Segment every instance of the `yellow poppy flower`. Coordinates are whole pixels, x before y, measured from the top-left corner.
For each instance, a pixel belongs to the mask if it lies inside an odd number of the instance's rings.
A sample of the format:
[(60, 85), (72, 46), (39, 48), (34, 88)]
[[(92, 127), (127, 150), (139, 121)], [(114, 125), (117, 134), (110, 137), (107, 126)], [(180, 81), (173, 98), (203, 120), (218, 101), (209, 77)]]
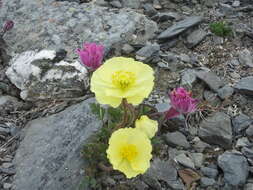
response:
[(143, 99), (148, 97), (152, 90), (154, 85), (154, 81), (153, 70), (150, 66), (141, 62), (136, 61), (131, 58), (119, 57), (115, 57), (108, 60), (96, 70), (93, 74), (91, 78), (91, 91), (95, 93), (96, 98), (99, 103), (104, 104), (108, 104), (114, 107), (118, 107), (120, 104), (123, 98), (126, 98), (129, 103), (136, 105), (140, 104), (143, 100)]
[(114, 169), (123, 172), (127, 178), (131, 178), (136, 176), (139, 174), (143, 174), (150, 166), (150, 161), (152, 157), (151, 153), (152, 149), (151, 141), (147, 138), (145, 134), (139, 130), (132, 128), (121, 128), (113, 133), (109, 140), (109, 146), (107, 150), (107, 156)]
[(136, 129), (142, 130), (140, 131), (144, 132), (147, 136), (147, 137), (151, 139), (153, 136), (154, 138), (154, 136), (158, 129), (158, 122), (154, 120), (149, 119), (146, 115), (143, 115), (138, 121), (137, 119), (135, 123)]

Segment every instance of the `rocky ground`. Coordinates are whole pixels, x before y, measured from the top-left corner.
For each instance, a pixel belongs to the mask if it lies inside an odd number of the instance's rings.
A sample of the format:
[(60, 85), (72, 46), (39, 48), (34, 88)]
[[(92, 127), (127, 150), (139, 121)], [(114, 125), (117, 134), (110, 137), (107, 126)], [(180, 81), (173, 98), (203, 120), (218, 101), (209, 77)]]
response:
[[(147, 103), (154, 105), (161, 113), (169, 106), (167, 94), (169, 90), (179, 86), (183, 86), (193, 91), (194, 96), (200, 100), (199, 111), (187, 118), (180, 117), (169, 121), (162, 127), (158, 137), (163, 142), (158, 155), (154, 156), (151, 167), (146, 174), (132, 180), (127, 180), (119, 173), (103, 175), (96, 179), (103, 189), (135, 189), (139, 190), (150, 189), (162, 189), (237, 190), (253, 190), (253, 12), (253, 0), (32, 0), (3, 1), (0, 16), (0, 23), (7, 19), (12, 19), (16, 26), (0, 40), (0, 189), (9, 190), (35, 190), (44, 189), (48, 190), (77, 189), (84, 178), (86, 161), (80, 156), (81, 147), (94, 132), (98, 130), (102, 125), (95, 116), (91, 114), (89, 103), (93, 102), (92, 95), (89, 91), (88, 71), (80, 65), (75, 51), (84, 41), (98, 42), (106, 46), (106, 59), (113, 56), (130, 56), (151, 65), (157, 74), (155, 88)], [(230, 36), (220, 37), (211, 32), (209, 24), (216, 21), (225, 21), (232, 29)]]

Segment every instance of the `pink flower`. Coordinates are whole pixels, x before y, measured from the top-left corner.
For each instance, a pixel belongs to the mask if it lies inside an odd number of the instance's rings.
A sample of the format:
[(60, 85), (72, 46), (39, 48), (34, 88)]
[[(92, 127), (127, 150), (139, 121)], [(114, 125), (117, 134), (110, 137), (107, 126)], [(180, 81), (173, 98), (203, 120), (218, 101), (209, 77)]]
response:
[(15, 23), (11, 20), (7, 20), (4, 25), (3, 28), (3, 33), (5, 33), (13, 28), (14, 24)]
[(183, 88), (181, 87), (178, 88), (173, 90), (169, 95), (171, 102), (172, 107), (166, 112), (166, 119), (170, 119), (175, 117), (180, 114), (185, 114), (194, 112), (197, 108), (197, 102), (199, 101), (193, 98), (192, 97), (191, 92), (189, 92)]
[(96, 70), (102, 63), (103, 58), (104, 54), (104, 47), (103, 45), (99, 45), (95, 43), (84, 43), (83, 45), (83, 49), (77, 49), (77, 53), (79, 54), (82, 64), (89, 68), (93, 70)]

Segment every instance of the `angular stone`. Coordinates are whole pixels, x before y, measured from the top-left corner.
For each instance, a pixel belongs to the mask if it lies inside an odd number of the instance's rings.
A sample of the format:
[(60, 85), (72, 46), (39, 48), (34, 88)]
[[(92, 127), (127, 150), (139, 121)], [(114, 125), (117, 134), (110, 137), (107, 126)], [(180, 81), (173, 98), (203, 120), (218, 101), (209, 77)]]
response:
[(125, 54), (129, 54), (134, 51), (134, 49), (131, 45), (127, 44), (124, 44), (122, 48), (122, 52)]
[(203, 152), (206, 148), (210, 148), (212, 147), (208, 144), (200, 140), (199, 137), (195, 137), (197, 138), (194, 138), (193, 142), (194, 142), (193, 146), (196, 151), (199, 152)]
[(149, 44), (145, 46), (136, 52), (136, 59), (142, 61), (146, 61), (150, 59), (150, 57), (151, 59), (153, 55), (159, 52), (160, 48), (161, 47), (157, 44)]
[(243, 138), (239, 138), (236, 143), (236, 146), (234, 147), (239, 148), (247, 146), (246, 147), (253, 145), (252, 142), (251, 144), (247, 137), (241, 137)]
[(203, 81), (208, 85), (210, 89), (216, 92), (220, 87), (224, 86), (224, 82), (222, 81), (221, 80), (215, 73), (211, 72), (200, 71), (196, 73), (197, 77)]
[(202, 177), (200, 181), (202, 187), (206, 187), (211, 186), (215, 184), (215, 180), (211, 178), (203, 177)]
[(207, 34), (204, 30), (200, 29), (198, 30), (196, 30), (191, 33), (189, 33), (191, 34), (187, 36), (187, 46), (188, 48), (192, 48), (196, 46), (201, 42), (204, 40), (207, 35)]
[(194, 163), (195, 167), (197, 168), (201, 168), (202, 165), (204, 160), (204, 157), (202, 153), (191, 153), (189, 154)]
[(14, 85), (21, 90), (20, 95), (22, 99), (32, 101), (42, 100), (49, 99), (70, 98), (83, 96), (88, 85), (88, 81), (87, 72), (86, 68), (77, 61), (70, 63), (62, 60), (55, 62), (55, 58), (57, 60), (56, 51), (50, 50), (42, 50), (38, 52), (36, 51), (28, 51), (20, 54), (15, 57), (11, 60), (10, 67), (7, 69), (6, 74), (7, 76)]
[(247, 136), (249, 137), (253, 137), (253, 125), (252, 125), (248, 127), (246, 131)]
[(138, 9), (140, 6), (140, 0), (121, 0), (122, 3), (124, 7), (133, 8), (134, 9)]
[(182, 133), (178, 132), (171, 132), (173, 133), (168, 133), (164, 136), (165, 138), (166, 143), (170, 146), (175, 147), (179, 146), (183, 147), (187, 149), (190, 148), (190, 145), (186, 138)]
[(208, 177), (212, 178), (216, 178), (218, 174), (218, 170), (213, 168), (205, 167), (201, 167), (201, 170), (202, 174)]
[(239, 52), (239, 59), (240, 63), (249, 67), (253, 67), (253, 56), (249, 50), (247, 49), (242, 50), (244, 51)]
[(253, 76), (249, 76), (249, 77), (242, 78), (235, 86), (234, 88), (240, 93), (243, 94), (247, 95), (251, 96), (249, 95), (253, 96)]
[(155, 189), (161, 189), (161, 187), (158, 181), (158, 180), (162, 180), (165, 181), (170, 188), (177, 190), (183, 189), (183, 185), (182, 182), (178, 181), (178, 178), (177, 171), (173, 164), (169, 161), (163, 161), (159, 159), (154, 159), (154, 161), (152, 162), (150, 167), (147, 172), (143, 175), (143, 179), (149, 186), (154, 188)]
[(218, 95), (222, 100), (223, 98), (223, 100), (228, 98), (233, 95), (234, 91), (235, 90), (231, 87), (226, 85), (226, 86), (223, 87), (219, 89), (218, 89), (217, 93), (218, 91)]
[(10, 96), (6, 95), (8, 96), (0, 96), (0, 113), (4, 111), (12, 111), (17, 110), (22, 107), (23, 103), (19, 101), (18, 100), (17, 98)]
[(252, 159), (253, 159), (253, 149), (251, 145), (251, 148), (243, 147), (241, 151), (247, 158)]
[(241, 114), (232, 119), (233, 129), (234, 132), (236, 132), (234, 133), (238, 135), (239, 134), (246, 129), (247, 129), (248, 126), (253, 123), (253, 119), (248, 116), (244, 114)]
[(193, 17), (188, 17), (185, 19), (176, 23), (175, 24), (164, 31), (158, 36), (158, 39), (165, 39), (174, 37), (180, 34), (190, 28), (202, 22), (203, 20), (203, 18), (199, 16), (191, 16)]
[[(113, 44), (124, 43), (144, 44), (149, 39), (153, 38), (158, 29), (156, 23), (148, 19), (144, 16), (133, 11), (124, 9), (120, 9), (116, 11), (107, 7), (101, 7), (94, 4), (96, 3), (85, 3), (79, 4), (75, 2), (69, 2), (65, 1), (57, 2), (50, 0), (43, 0), (43, 4), (40, 0), (21, 0), (14, 0), (4, 2), (4, 9), (1, 9), (0, 16), (0, 22), (7, 17), (10, 19), (15, 20), (15, 27), (5, 35), (5, 38), (14, 51), (19, 53), (24, 51), (31, 50), (48, 48), (49, 49), (56, 49), (63, 48), (68, 52), (67, 56), (71, 58), (77, 57), (75, 50), (81, 47), (83, 42), (98, 42), (102, 44), (106, 47), (106, 52), (109, 51)], [(131, 5), (126, 2), (138, 3), (138, 0), (123, 0), (125, 6)]]
[(47, 117), (34, 120), (28, 123), (26, 127), (25, 137), (22, 141), (15, 155), (14, 162), (16, 169), (16, 173), (14, 180), (15, 190), (38, 190), (43, 189), (52, 190), (75, 189), (82, 180), (84, 175), (82, 169), (87, 163), (81, 155), (80, 152), (83, 146), (91, 135), (95, 133), (103, 124), (91, 113), (89, 104), (95, 101), (89, 99), (68, 108), (64, 111)]
[(173, 159), (182, 165), (189, 168), (195, 169), (195, 166), (193, 161), (183, 153), (178, 155)]
[(192, 69), (187, 69), (186, 71), (182, 72), (181, 77), (181, 85), (184, 86), (188, 86), (192, 87), (194, 83), (194, 81), (195, 83), (197, 79), (196, 75), (196, 71)]
[(226, 149), (231, 147), (232, 141), (232, 130), (230, 117), (226, 114), (222, 112), (216, 112), (214, 115), (201, 122), (199, 130), (199, 137), (204, 141), (208, 143), (218, 145)]
[(245, 184), (245, 185), (243, 190), (252, 190), (253, 188), (253, 183), (249, 183)]
[(230, 152), (226, 151), (226, 152), (219, 156), (218, 159), (218, 163), (219, 167), (223, 170), (224, 174), (224, 178), (226, 183), (230, 185), (236, 186), (239, 185), (244, 185), (248, 176), (249, 172), (249, 166), (246, 158), (240, 154)]

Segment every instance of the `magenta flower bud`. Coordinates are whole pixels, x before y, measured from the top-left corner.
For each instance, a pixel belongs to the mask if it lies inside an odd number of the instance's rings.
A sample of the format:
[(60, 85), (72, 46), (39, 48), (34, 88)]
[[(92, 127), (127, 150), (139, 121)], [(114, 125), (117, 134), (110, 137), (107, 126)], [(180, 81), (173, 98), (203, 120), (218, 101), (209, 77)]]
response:
[(84, 43), (83, 45), (83, 49), (77, 49), (77, 54), (78, 52), (81, 61), (83, 65), (84, 65), (90, 69), (95, 70), (101, 66), (104, 54), (104, 47), (103, 45), (99, 45), (95, 43)]
[(7, 20), (4, 25), (3, 28), (3, 33), (5, 33), (13, 28), (14, 24), (15, 23), (11, 20)]
[(179, 115), (180, 114), (186, 114), (194, 112), (197, 108), (197, 104), (198, 100), (193, 98), (191, 92), (189, 92), (183, 88), (181, 87), (178, 88), (173, 90), (169, 95), (171, 101), (171, 105), (172, 107), (165, 113), (166, 115), (166, 119), (170, 119), (175, 117)]

